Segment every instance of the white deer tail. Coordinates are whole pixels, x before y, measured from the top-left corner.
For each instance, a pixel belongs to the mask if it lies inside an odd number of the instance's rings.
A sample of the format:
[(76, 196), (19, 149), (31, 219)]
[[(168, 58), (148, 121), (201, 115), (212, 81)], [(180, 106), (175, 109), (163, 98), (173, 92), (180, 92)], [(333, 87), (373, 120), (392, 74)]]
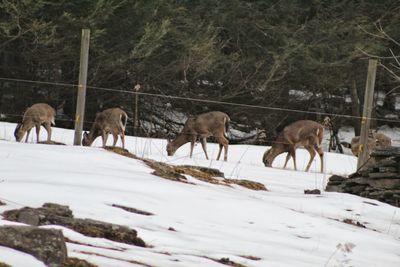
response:
[(128, 118), (126, 114), (120, 114), (120, 123), (121, 127), (123, 130), (124, 132), (125, 130)]
[(227, 139), (228, 138), (227, 131), (228, 133), (229, 127), (230, 118), (228, 116), (224, 118), (224, 125), (225, 123), (224, 131), (224, 135)]

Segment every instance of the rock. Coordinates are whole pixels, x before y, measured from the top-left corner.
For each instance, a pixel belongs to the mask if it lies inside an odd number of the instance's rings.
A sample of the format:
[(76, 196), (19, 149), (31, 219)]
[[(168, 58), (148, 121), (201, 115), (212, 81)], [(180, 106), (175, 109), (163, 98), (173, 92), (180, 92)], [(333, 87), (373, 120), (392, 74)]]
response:
[(391, 178), (400, 179), (400, 174), (398, 173), (382, 173), (378, 172), (376, 173), (370, 173), (368, 177), (373, 178), (371, 179), (376, 179)]
[(377, 148), (371, 155), (373, 164), (370, 164), (368, 167), (350, 175), (348, 179), (336, 176), (331, 177), (326, 188), (326, 191), (344, 192), (358, 195), (378, 200), (395, 206), (400, 207), (400, 148), (392, 147), (388, 147), (386, 148)]
[(51, 203), (47, 203), (37, 209), (26, 207), (16, 210), (10, 210), (3, 213), (4, 218), (8, 220), (29, 224), (34, 226), (47, 225), (60, 225), (69, 228), (87, 236), (104, 238), (119, 242), (145, 247), (145, 242), (137, 236), (137, 232), (136, 231), (125, 226), (103, 222), (95, 220), (74, 218), (72, 212), (69, 207)]
[(76, 258), (68, 258), (65, 263), (64, 263), (62, 267), (97, 267), (97, 265), (92, 264), (84, 260)]
[(29, 226), (0, 226), (0, 245), (15, 249), (32, 255), (44, 262), (47, 266), (54, 267), (63, 266), (63, 264), (67, 258), (67, 249), (65, 243), (64, 237), (61, 230), (49, 229), (45, 229)]
[(318, 189), (311, 189), (313, 190), (306, 189), (305, 191), (304, 189), (304, 194), (319, 194), (317, 195), (321, 194), (321, 191)]
[(342, 176), (336, 175), (332, 175), (329, 179), (330, 183), (332, 181), (340, 181), (340, 182), (345, 180), (346, 178)]
[(383, 157), (396, 156), (400, 156), (400, 147), (377, 147), (371, 154), (372, 157), (380, 157), (385, 156)]

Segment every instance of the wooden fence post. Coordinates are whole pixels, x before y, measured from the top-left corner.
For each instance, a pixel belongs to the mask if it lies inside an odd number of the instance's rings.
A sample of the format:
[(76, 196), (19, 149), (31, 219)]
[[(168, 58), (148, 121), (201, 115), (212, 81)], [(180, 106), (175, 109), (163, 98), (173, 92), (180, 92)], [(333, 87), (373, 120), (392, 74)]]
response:
[(78, 88), (77, 103), (75, 121), (75, 126), (74, 145), (81, 145), (82, 131), (83, 127), (85, 106), (86, 92), (87, 77), (88, 63), (89, 45), (90, 37), (90, 29), (82, 29), (81, 47), (80, 58), (80, 64), (79, 81)]
[(364, 100), (363, 113), (361, 121), (360, 145), (360, 149), (358, 157), (357, 168), (358, 170), (364, 164), (369, 157), (370, 152), (368, 148), (368, 139), (370, 124), (370, 119), (372, 111), (372, 107), (374, 94), (375, 79), (376, 75), (377, 61), (376, 59), (370, 59), (369, 61), (365, 95)]
[(134, 135), (136, 136), (138, 133), (139, 122), (138, 121), (138, 104), (139, 96), (138, 92), (141, 86), (139, 85), (141, 84), (136, 84), (134, 88), (135, 92), (136, 92), (135, 97), (135, 102), (134, 119)]

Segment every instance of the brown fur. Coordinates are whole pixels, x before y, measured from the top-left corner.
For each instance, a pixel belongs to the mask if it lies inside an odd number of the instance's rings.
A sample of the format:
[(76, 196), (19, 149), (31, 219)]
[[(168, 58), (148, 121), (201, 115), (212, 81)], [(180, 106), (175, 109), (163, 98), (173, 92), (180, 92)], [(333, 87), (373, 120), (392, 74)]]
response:
[(25, 142), (27, 142), (30, 132), (33, 127), (36, 127), (37, 143), (39, 143), (39, 138), (40, 128), (43, 124), (48, 134), (47, 142), (51, 142), (51, 132), (52, 134), (51, 125), (55, 125), (55, 111), (52, 107), (47, 104), (43, 103), (37, 103), (28, 108), (25, 112), (23, 118), (22, 123), (18, 124), (15, 130), (14, 135), (19, 143), (27, 132)]
[(310, 159), (306, 168), (306, 171), (308, 171), (315, 156), (316, 152), (317, 152), (321, 160), (321, 172), (323, 172), (323, 151), (320, 145), (321, 145), (323, 137), (323, 126), (316, 122), (309, 120), (299, 120), (285, 127), (281, 133), (278, 136), (271, 148), (264, 153), (263, 160), (265, 166), (271, 167), (274, 160), (277, 156), (283, 153), (288, 152), (284, 166), (285, 168), (290, 158), (293, 157), (294, 167), (297, 171), (295, 150), (300, 146), (303, 146), (310, 154)]
[(108, 136), (111, 133), (113, 136), (113, 146), (115, 146), (118, 139), (118, 134), (121, 138), (122, 144), (123, 149), (125, 145), (125, 130), (126, 124), (128, 117), (126, 113), (122, 109), (118, 108), (111, 108), (103, 111), (97, 114), (95, 120), (89, 133), (85, 132), (83, 136), (82, 143), (85, 146), (90, 146), (98, 136), (101, 136), (103, 144), (103, 147), (105, 147), (107, 142)]
[(213, 136), (219, 144), (220, 149), (218, 155), (217, 160), (219, 160), (223, 146), (224, 148), (224, 159), (226, 162), (227, 158), (228, 146), (229, 142), (226, 137), (226, 133), (227, 129), (230, 119), (228, 115), (222, 112), (217, 111), (213, 111), (199, 115), (195, 117), (189, 117), (185, 123), (183, 130), (176, 137), (173, 141), (168, 142), (167, 148), (167, 152), (169, 156), (173, 156), (177, 149), (186, 143), (191, 142), (190, 158), (192, 157), (194, 145), (197, 140), (200, 140), (203, 149), (207, 159), (208, 159), (208, 155), (206, 149), (206, 141), (207, 137)]

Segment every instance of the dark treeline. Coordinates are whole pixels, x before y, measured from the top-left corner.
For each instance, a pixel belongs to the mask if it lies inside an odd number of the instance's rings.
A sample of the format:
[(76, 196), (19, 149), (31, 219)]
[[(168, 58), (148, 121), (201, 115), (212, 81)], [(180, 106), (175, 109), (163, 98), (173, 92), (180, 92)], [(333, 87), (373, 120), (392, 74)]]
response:
[[(41, 0), (0, 0), (0, 77), (73, 84), (78, 82), (81, 28), (89, 28), (91, 32), (88, 85), (92, 86), (132, 91), (135, 84), (140, 84), (142, 92), (265, 106), (352, 115), (359, 116), (364, 94), (368, 60), (371, 56), (379, 58), (380, 65), (378, 69), (376, 85), (383, 102), (376, 101), (374, 116), (382, 119), (400, 114), (400, 89), (396, 89), (400, 65), (394, 56), (400, 55), (400, 5), (397, 0), (345, 0), (341, 1), (321, 0), (300, 1), (238, 0), (221, 1), (213, 0), (192, 1), (142, 0), (75, 0), (49, 1)], [(171, 127), (174, 113), (195, 114), (210, 110), (220, 110), (229, 114), (236, 127), (245, 129), (264, 128), (271, 134), (284, 125), (296, 119), (322, 119), (312, 114), (239, 107), (153, 97), (141, 96), (139, 101), (142, 126), (149, 131), (149, 124), (153, 125), (152, 132)], [(17, 121), (26, 107), (36, 102), (46, 102), (56, 107), (60, 126), (71, 127), (75, 110), (76, 88), (70, 87), (0, 80), (0, 111), (4, 120)], [(118, 106), (126, 110), (132, 119), (134, 98), (132, 94), (87, 89), (86, 120), (92, 122), (97, 110)], [(337, 123), (356, 124), (357, 120), (341, 120), (337, 118)]]

